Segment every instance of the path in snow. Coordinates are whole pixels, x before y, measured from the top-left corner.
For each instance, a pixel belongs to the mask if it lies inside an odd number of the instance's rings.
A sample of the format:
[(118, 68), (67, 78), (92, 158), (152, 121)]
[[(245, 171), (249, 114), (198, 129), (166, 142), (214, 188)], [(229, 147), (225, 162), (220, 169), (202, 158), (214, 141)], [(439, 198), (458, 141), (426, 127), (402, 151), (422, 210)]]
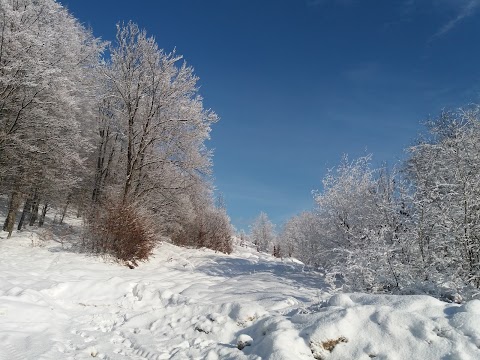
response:
[[(10, 239), (0, 239), (1, 256), (0, 267), (0, 343), (6, 345), (0, 352), (0, 359), (88, 359), (94, 357), (106, 359), (179, 359), (258, 358), (246, 349), (242, 352), (236, 348), (236, 337), (260, 318), (268, 314), (282, 317), (291, 310), (317, 301), (318, 290), (306, 287), (321, 282), (311, 274), (300, 274), (298, 264), (273, 262), (268, 255), (256, 255), (248, 250), (240, 257), (219, 255), (209, 250), (186, 250), (165, 243), (159, 247), (153, 260), (133, 270), (114, 264), (104, 263), (101, 259), (65, 251), (55, 242), (43, 247), (31, 247), (30, 233), (28, 237), (16, 235)], [(307, 356), (311, 352), (302, 340)]]

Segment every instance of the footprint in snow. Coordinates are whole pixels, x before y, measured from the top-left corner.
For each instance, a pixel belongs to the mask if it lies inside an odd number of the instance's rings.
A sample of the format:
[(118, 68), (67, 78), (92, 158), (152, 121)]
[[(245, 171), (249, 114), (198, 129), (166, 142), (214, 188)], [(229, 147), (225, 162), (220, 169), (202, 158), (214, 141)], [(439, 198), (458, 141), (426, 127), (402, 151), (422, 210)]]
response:
[[(119, 344), (120, 342), (124, 347), (124, 349), (115, 349), (114, 352), (118, 354), (121, 354), (128, 357), (128, 356), (135, 355), (144, 359), (149, 360), (156, 360), (161, 358), (161, 355), (152, 350), (145, 347), (137, 343), (135, 339), (132, 337), (125, 336), (122, 332), (115, 337), (115, 343)], [(113, 337), (111, 341), (113, 343)]]
[(0, 360), (23, 360), (27, 358), (28, 358), (25, 354), (20, 351), (10, 344), (4, 344), (0, 353)]

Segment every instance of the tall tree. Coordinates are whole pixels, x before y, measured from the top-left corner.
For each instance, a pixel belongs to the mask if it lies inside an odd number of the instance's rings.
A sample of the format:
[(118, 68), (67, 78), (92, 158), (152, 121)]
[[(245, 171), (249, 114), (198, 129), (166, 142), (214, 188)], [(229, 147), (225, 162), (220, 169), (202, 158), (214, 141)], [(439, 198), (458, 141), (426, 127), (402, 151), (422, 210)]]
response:
[[(117, 166), (124, 167), (122, 171), (115, 171), (120, 181), (122, 202), (127, 202), (154, 197), (159, 201), (166, 197), (173, 191), (185, 189), (210, 172), (210, 152), (204, 147), (204, 141), (209, 138), (210, 127), (218, 118), (212, 111), (203, 109), (202, 99), (197, 93), (196, 83), (198, 79), (193, 74), (193, 69), (184, 64), (177, 66), (182, 57), (172, 53), (167, 54), (159, 49), (154, 38), (148, 37), (145, 31), (140, 30), (136, 24), (130, 22), (125, 25), (118, 25), (116, 44), (110, 48), (111, 61), (105, 65), (103, 72), (107, 83), (107, 108), (102, 111), (100, 151), (101, 162), (105, 166), (111, 159), (113, 153), (118, 154)], [(106, 152), (105, 145), (110, 141), (115, 141)]]
[(417, 145), (409, 149), (410, 157), (406, 164), (407, 172), (415, 190), (412, 200), (415, 210), (416, 235), (425, 277), (431, 279), (439, 278), (460, 283), (465, 282), (480, 286), (480, 172), (480, 132), (479, 109), (475, 107), (457, 112), (443, 112), (440, 117), (429, 122), (429, 136)]
[(52, 189), (66, 197), (71, 188), (78, 180), (74, 170), (82, 168), (82, 154), (88, 147), (81, 130), (88, 127), (81, 123), (89, 118), (91, 101), (94, 97), (90, 74), (98, 59), (102, 44), (60, 5), (52, 0), (35, 1), (31, 0), (1, 0), (0, 5), (0, 171), (1, 188), (15, 197), (19, 196), (24, 198), (40, 196)]

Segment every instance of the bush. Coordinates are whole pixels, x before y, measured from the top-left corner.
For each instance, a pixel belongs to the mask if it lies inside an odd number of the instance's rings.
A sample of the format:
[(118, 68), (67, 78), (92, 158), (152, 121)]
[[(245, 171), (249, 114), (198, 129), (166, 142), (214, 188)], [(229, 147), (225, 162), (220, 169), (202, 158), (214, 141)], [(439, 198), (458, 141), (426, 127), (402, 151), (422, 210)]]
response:
[(220, 209), (207, 209), (199, 214), (191, 221), (173, 233), (171, 237), (173, 243), (180, 246), (205, 247), (228, 254), (232, 252), (232, 231), (229, 219), (225, 212)]
[(141, 215), (139, 211), (132, 206), (120, 203), (115, 203), (102, 209), (97, 209), (89, 221), (89, 233), (90, 241), (85, 245), (89, 246), (91, 251), (112, 256), (122, 263), (129, 265), (137, 266), (137, 262), (147, 260), (152, 253), (156, 243), (156, 239), (154, 235), (150, 230), (146, 217)]

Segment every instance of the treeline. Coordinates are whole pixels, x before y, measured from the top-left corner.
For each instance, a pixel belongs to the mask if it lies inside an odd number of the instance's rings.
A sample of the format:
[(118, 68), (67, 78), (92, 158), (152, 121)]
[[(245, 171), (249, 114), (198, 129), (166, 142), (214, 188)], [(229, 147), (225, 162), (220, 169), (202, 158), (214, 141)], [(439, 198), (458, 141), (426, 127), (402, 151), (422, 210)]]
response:
[[(180, 244), (191, 246), (208, 246), (224, 252), (231, 252), (229, 220), (224, 210), (216, 207), (212, 198), (211, 169), (211, 152), (205, 147), (212, 125), (219, 119), (214, 112), (204, 108), (193, 69), (175, 52), (168, 53), (159, 48), (154, 38), (149, 36), (134, 23), (118, 24), (116, 41), (111, 44), (96, 38), (63, 7), (54, 0), (1, 0), (0, 5), (0, 192), (10, 197), (4, 229), (11, 235), (15, 227), (20, 230), (27, 224), (42, 226), (49, 208), (75, 208), (86, 220), (88, 232), (84, 245), (89, 251), (110, 254), (123, 261), (135, 261), (147, 259), (160, 235), (169, 236)], [(18, 220), (16, 215), (20, 209), (22, 214)]]
[(478, 107), (471, 107), (465, 110), (444, 113), (427, 123), (428, 131), (417, 143), (406, 150), (407, 158), (393, 169), (372, 167), (370, 155), (352, 161), (345, 157), (339, 166), (329, 171), (323, 181), (323, 190), (314, 193), (315, 207), (288, 220), (278, 236), (274, 237), (273, 228), (265, 214), (261, 215), (252, 226), (252, 238), (260, 250), (268, 250), (282, 256), (294, 256), (311, 266), (324, 270), (331, 284), (349, 291), (359, 291), (401, 293), (420, 293), (425, 292), (454, 301), (460, 299), (459, 294), (470, 296), (478, 292), (480, 285), (480, 111)]

